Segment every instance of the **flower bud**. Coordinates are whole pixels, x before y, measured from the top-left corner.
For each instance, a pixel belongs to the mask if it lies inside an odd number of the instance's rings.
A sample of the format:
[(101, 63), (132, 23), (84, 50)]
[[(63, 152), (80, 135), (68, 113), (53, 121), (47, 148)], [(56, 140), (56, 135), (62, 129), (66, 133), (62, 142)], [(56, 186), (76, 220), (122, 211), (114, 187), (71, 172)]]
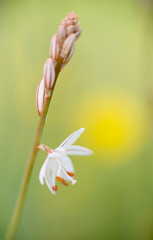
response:
[(60, 25), (62, 25), (65, 29), (67, 25), (65, 20), (62, 20)]
[(81, 34), (82, 33), (82, 29), (80, 27), (76, 33), (75, 32), (76, 40), (77, 40)]
[(62, 24), (61, 24), (58, 29), (58, 36), (59, 44), (62, 45), (66, 37), (66, 29), (64, 25)]
[(44, 75), (45, 87), (47, 90), (51, 90), (53, 86), (55, 79), (55, 67), (52, 59), (50, 58), (48, 59), (47, 60), (44, 66)]
[(75, 46), (74, 44), (73, 44), (69, 53), (68, 56), (63, 59), (63, 62), (64, 66), (68, 63), (72, 56), (74, 52)]
[(78, 31), (78, 26), (76, 25), (70, 25), (66, 28), (66, 32), (68, 36), (69, 35), (72, 33), (74, 33)]
[(51, 40), (50, 49), (50, 55), (53, 61), (57, 61), (57, 60), (59, 56), (59, 46), (58, 37), (56, 33), (52, 38)]
[(76, 39), (76, 38), (75, 34), (70, 34), (66, 39), (64, 42), (61, 53), (60, 57), (61, 56), (63, 58), (67, 58), (69, 53), (70, 52), (73, 45)]
[(67, 26), (70, 25), (76, 25), (78, 22), (78, 17), (75, 12), (71, 12), (73, 13), (69, 13), (65, 18), (65, 20), (67, 24)]
[(70, 20), (68, 18), (66, 22), (67, 26), (72, 25), (76, 25), (77, 24), (77, 20), (76, 19)]
[(45, 90), (44, 79), (42, 78), (37, 88), (36, 95), (36, 107), (39, 115), (41, 115), (43, 108), (45, 100)]

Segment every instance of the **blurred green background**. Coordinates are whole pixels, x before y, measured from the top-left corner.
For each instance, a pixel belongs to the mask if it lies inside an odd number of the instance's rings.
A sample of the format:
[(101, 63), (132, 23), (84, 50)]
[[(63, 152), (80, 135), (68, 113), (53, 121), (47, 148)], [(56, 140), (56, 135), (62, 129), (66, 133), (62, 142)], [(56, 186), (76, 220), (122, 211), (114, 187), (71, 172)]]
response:
[(68, 12), (75, 10), (79, 17), (83, 33), (77, 42), (75, 52), (72, 59), (59, 76), (41, 142), (53, 148), (57, 147), (68, 135), (81, 127), (85, 126), (86, 130), (76, 144), (91, 148), (95, 155), (87, 157), (72, 157), (78, 182), (75, 186), (65, 187), (60, 185), (57, 193), (54, 197), (45, 185), (41, 185), (38, 178), (40, 169), (46, 156), (43, 152), (39, 152), (35, 165), (28, 190), (24, 210), (16, 239), (29, 240), (53, 239), (58, 240), (72, 239), (77, 240), (93, 239), (112, 240), (153, 240), (153, 66), (153, 15), (151, 1), (132, 0), (58, 1), (15, 1), (0, 1), (0, 140), (1, 144), (0, 159), (0, 238), (4, 237), (13, 209), (16, 200), (24, 170), (34, 137), (38, 121), (38, 116), (35, 105), (35, 94), (38, 83), (42, 76), (43, 65), (49, 54), (49, 46), (51, 37), (56, 32), (60, 22)]

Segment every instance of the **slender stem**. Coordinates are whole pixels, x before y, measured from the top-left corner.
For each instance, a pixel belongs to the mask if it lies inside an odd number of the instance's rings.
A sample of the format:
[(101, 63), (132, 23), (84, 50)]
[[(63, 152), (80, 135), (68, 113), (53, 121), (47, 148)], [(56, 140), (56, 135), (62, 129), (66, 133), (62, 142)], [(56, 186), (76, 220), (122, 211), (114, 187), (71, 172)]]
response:
[(46, 117), (51, 99), (53, 94), (53, 91), (55, 86), (56, 80), (60, 71), (61, 66), (62, 62), (63, 59), (60, 58), (57, 64), (55, 70), (56, 74), (54, 85), (52, 89), (50, 97), (47, 97), (45, 102), (43, 110), (39, 120), (37, 129), (36, 134), (32, 148), (31, 154), (30, 154), (28, 162), (24, 175), (23, 179), (19, 193), (16, 203), (16, 204), (11, 221), (6, 235), (5, 240), (10, 240), (14, 239), (17, 229), (20, 219), (24, 202), (30, 178), (34, 165), (35, 160), (37, 155), (38, 150), (37, 147), (39, 145), (42, 134), (44, 128)]

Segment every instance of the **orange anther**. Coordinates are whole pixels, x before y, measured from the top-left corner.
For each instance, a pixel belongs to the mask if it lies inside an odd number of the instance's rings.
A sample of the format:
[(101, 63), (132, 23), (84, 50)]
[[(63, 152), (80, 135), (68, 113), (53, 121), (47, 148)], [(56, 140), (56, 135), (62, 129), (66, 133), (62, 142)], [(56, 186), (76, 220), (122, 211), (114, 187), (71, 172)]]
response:
[(58, 189), (57, 185), (56, 185), (51, 188), (55, 191), (59, 190)]
[(68, 175), (73, 177), (74, 175), (74, 173), (72, 172), (67, 172)]
[(55, 178), (63, 184), (63, 185), (68, 186), (69, 184), (62, 178), (58, 176)]
[(70, 185), (65, 181), (66, 182), (62, 182), (63, 185), (68, 186)]
[(61, 182), (62, 182), (62, 183), (66, 181), (62, 178), (58, 176), (57, 175), (56, 179)]

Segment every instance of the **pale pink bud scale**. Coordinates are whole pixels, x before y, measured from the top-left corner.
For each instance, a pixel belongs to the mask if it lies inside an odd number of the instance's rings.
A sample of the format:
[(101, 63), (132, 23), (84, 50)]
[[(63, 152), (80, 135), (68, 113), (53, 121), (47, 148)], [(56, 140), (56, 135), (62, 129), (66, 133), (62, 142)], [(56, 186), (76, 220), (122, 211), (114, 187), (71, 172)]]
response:
[(65, 29), (66, 27), (66, 21), (64, 20), (62, 20), (60, 25), (62, 25)]
[(58, 35), (56, 34), (52, 37), (50, 47), (50, 55), (53, 61), (57, 61), (57, 60), (59, 56), (59, 48)]
[(71, 12), (73, 13), (69, 13), (65, 18), (65, 20), (67, 24), (67, 26), (70, 25), (76, 25), (78, 21), (78, 17), (75, 12)]
[(70, 34), (66, 39), (64, 42), (61, 53), (61, 57), (64, 58), (68, 57), (69, 52), (70, 52), (73, 45), (76, 39), (76, 38), (75, 34)]
[(76, 39), (76, 41), (81, 34), (82, 32), (82, 29), (80, 27), (76, 33), (75, 32)]
[(77, 24), (77, 20), (76, 19), (70, 20), (68, 18), (66, 22), (67, 26), (72, 25), (76, 25)]
[(45, 87), (47, 90), (51, 90), (53, 86), (55, 79), (55, 67), (52, 59), (50, 58), (48, 59), (47, 60), (44, 66), (44, 75)]
[(62, 45), (66, 37), (66, 29), (64, 25), (60, 25), (58, 29), (58, 36), (59, 44)]
[(74, 44), (73, 44), (69, 53), (67, 57), (63, 59), (63, 63), (64, 65), (68, 63), (72, 56), (74, 52), (75, 46)]
[(45, 100), (45, 90), (44, 79), (42, 78), (37, 88), (36, 95), (36, 107), (39, 115), (41, 115), (43, 108)]
[(79, 26), (74, 25), (70, 25), (66, 28), (66, 32), (68, 36), (69, 34), (77, 32), (79, 28), (77, 27)]

